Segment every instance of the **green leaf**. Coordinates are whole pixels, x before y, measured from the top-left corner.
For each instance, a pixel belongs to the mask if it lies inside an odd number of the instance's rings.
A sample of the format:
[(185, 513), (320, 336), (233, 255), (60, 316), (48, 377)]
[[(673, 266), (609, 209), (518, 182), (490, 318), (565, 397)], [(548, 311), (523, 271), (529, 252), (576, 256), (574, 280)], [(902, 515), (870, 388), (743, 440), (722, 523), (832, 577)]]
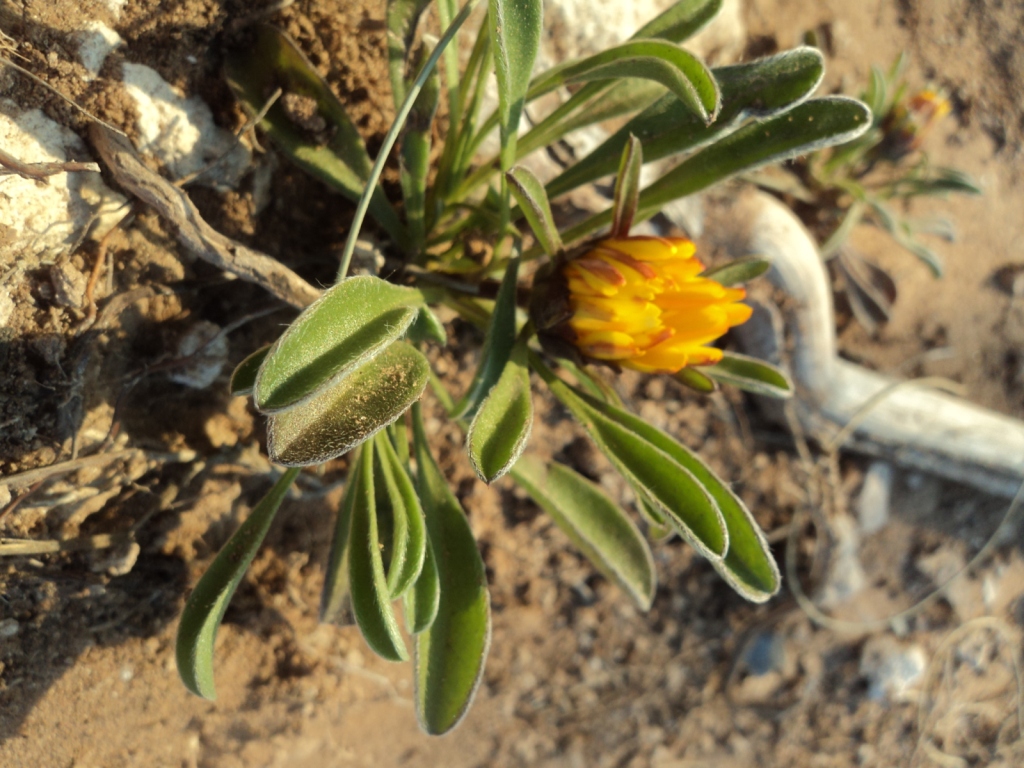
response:
[(244, 396), (252, 393), (259, 368), (273, 345), (267, 345), (252, 353), (240, 362), (233, 371), (229, 386), (229, 392), (234, 396)]
[(383, 353), (348, 376), (339, 383), (327, 388), (302, 406), (271, 416), (268, 421), (268, 453), (273, 461), (290, 466), (312, 465), (325, 462), (352, 449), (401, 416), (421, 394), (429, 378), (429, 365), (423, 355), (405, 342), (396, 342)]
[(685, 161), (643, 191), (640, 203), (641, 210), (649, 216), (666, 203), (705, 188), (736, 173), (771, 163), (779, 162), (829, 146), (851, 140), (865, 131), (870, 123), (870, 112), (863, 103), (844, 97), (828, 97), (805, 101), (779, 116), (745, 126)]
[(490, 639), (490, 609), (484, 566), (465, 515), (430, 453), (418, 408), (413, 410), (414, 448), (418, 470), (417, 485), (426, 516), (428, 535), (437, 566), (440, 594), (436, 617), (428, 629), (415, 636), (415, 696), (417, 715), (422, 728), (429, 734), (438, 735), (448, 732), (461, 720), (470, 705), (481, 679)]
[(802, 47), (778, 55), (739, 65), (716, 68), (712, 72), (722, 91), (722, 108), (715, 122), (709, 126), (671, 94), (666, 94), (620, 129), (589, 155), (554, 179), (548, 186), (548, 195), (555, 197), (613, 172), (619, 157), (633, 134), (642, 142), (646, 163), (705, 145), (736, 128), (739, 123), (752, 117), (766, 117), (791, 107), (811, 94), (824, 76), (824, 59), (817, 49)]
[[(410, 238), (415, 249), (422, 250), (426, 235), (425, 211), (427, 182), (430, 170), (430, 152), (432, 140), (432, 122), (439, 104), (440, 92), (440, 76), (435, 67), (427, 79), (421, 92), (414, 104), (402, 136), (400, 174), (405, 212)], [(424, 67), (433, 49), (425, 40), (420, 49), (418, 72)]]
[[(251, 115), (259, 114), (271, 92), (280, 87), (284, 93), (271, 107), (259, 124), (281, 150), (299, 167), (336, 189), (351, 200), (358, 200), (369, 177), (371, 162), (359, 133), (341, 103), (304, 55), (284, 33), (269, 25), (260, 24), (255, 27), (253, 44), (230, 51), (225, 60), (225, 71), (229, 87)], [(369, 211), (374, 218), (401, 247), (406, 238), (405, 228), (380, 189), (374, 191)], [(311, 135), (308, 129), (299, 124), (286, 107), (290, 94), (301, 99), (314, 99), (317, 113), (306, 122), (323, 121), (323, 136)]]
[(648, 497), (640, 490), (634, 487), (634, 492), (636, 499), (636, 508), (647, 523), (649, 537), (656, 541), (661, 541), (669, 538), (677, 532), (666, 517)]
[(600, 448), (629, 482), (656, 504), (686, 540), (711, 561), (718, 561), (727, 553), (729, 546), (725, 522), (714, 500), (689, 470), (658, 446), (653, 444), (634, 429), (623, 427), (621, 423), (610, 415), (620, 413), (618, 409), (576, 390), (557, 377), (536, 357), (531, 357), (531, 363), (548, 384), (550, 390), (573, 414)]
[(714, 268), (703, 271), (700, 276), (713, 280), (724, 286), (732, 286), (748, 282), (762, 275), (772, 266), (770, 261), (754, 257), (748, 257), (735, 260)]
[[(666, 92), (665, 87), (653, 81), (634, 78), (626, 78), (613, 82), (597, 81), (586, 84), (565, 102), (520, 138), (517, 148), (517, 160), (536, 150), (554, 143), (564, 136), (582, 128), (628, 114), (647, 107)], [(584, 97), (591, 99), (584, 105)]]
[(377, 525), (387, 589), (389, 597), (396, 599), (396, 583), (403, 571), (407, 557), (409, 542), (409, 519), (394, 476), (390, 471), (390, 467), (383, 464), (381, 457), (381, 441), (389, 441), (385, 429), (375, 435), (371, 442), (375, 443), (373, 471)]
[(562, 250), (562, 244), (543, 185), (531, 171), (524, 167), (516, 167), (506, 174), (512, 192), (520, 206), (537, 240), (548, 255), (554, 255)]
[(701, 367), (701, 372), (721, 383), (728, 384), (756, 394), (783, 399), (792, 397), (794, 389), (792, 383), (784, 372), (775, 366), (759, 359), (736, 353), (724, 353), (722, 360), (714, 365)]
[(390, 595), (394, 599), (401, 597), (419, 577), (426, 555), (426, 534), (422, 508), (413, 483), (386, 433), (380, 432), (375, 441), (377, 445), (376, 456), (381, 465), (382, 475), (387, 488), (397, 531), (400, 517), (404, 519), (404, 527), (407, 532), (403, 556), (400, 561), (393, 553), (388, 574), (388, 586)]
[(728, 583), (746, 599), (756, 602), (764, 602), (778, 591), (781, 581), (777, 565), (772, 557), (764, 535), (743, 503), (695, 454), (667, 435), (634, 415), (606, 404), (594, 401), (590, 405), (621, 427), (629, 431), (670, 457), (703, 487), (714, 500), (715, 505), (723, 517), (728, 533), (728, 549), (723, 558), (711, 558), (710, 562)]
[(868, 88), (864, 96), (864, 100), (867, 104), (875, 117), (876, 121), (880, 121), (884, 115), (888, 89), (884, 73), (876, 65), (872, 65), (871, 70), (871, 79)]
[(353, 613), (367, 645), (378, 655), (389, 661), (403, 661), (408, 659), (408, 651), (403, 640), (390, 600), (381, 551), (381, 542), (379, 538), (374, 479), (374, 441), (366, 441), (353, 473), (355, 485), (349, 547), (350, 590)]
[(561, 357), (559, 361), (560, 367), (571, 374), (577, 381), (580, 388), (588, 394), (597, 399), (622, 407), (622, 401), (615, 389), (595, 371), (586, 367), (579, 366), (575, 362)]
[(355, 621), (352, 611), (350, 590), (349, 567), (349, 553), (348, 549), (353, 507), (357, 496), (358, 460), (349, 466), (349, 475), (337, 515), (320, 604), (320, 621), (346, 627)]
[(503, 170), (510, 170), (515, 158), (515, 147), (519, 124), (529, 87), (532, 70), (538, 52), (543, 19), (542, 0), (489, 0), (489, 12), (488, 17), (491, 37), (494, 43), (494, 57), (498, 88), (499, 110), (499, 121), (501, 132), (501, 165)]
[(407, 627), (410, 634), (417, 635), (430, 628), (437, 616), (440, 600), (440, 585), (435, 556), (428, 538), (426, 545), (423, 567), (411, 590), (404, 594), (404, 609)]
[(714, 77), (700, 60), (675, 44), (664, 40), (650, 39), (628, 41), (591, 56), (554, 67), (539, 76), (530, 87), (529, 99), (536, 98), (567, 83), (635, 77), (652, 80), (666, 87), (706, 125), (714, 120), (719, 108), (719, 92)]
[(656, 578), (652, 555), (640, 532), (626, 514), (606, 496), (599, 487), (564, 465), (543, 462), (534, 456), (524, 456), (512, 470), (512, 476), (549, 515), (593, 565), (610, 580), (618, 585), (644, 610), (650, 609), (656, 586)]
[(900, 196), (911, 196), (918, 195), (941, 196), (950, 193), (956, 193), (978, 195), (983, 192), (975, 181), (967, 174), (956, 169), (940, 167), (933, 170), (933, 174), (922, 178), (916, 178), (910, 177), (899, 180), (896, 184), (896, 194)]
[(680, 0), (639, 29), (633, 38), (662, 38), (679, 43), (693, 36), (709, 23), (721, 10), (723, 0)]
[(637, 208), (640, 188), (640, 175), (643, 163), (643, 155), (641, 143), (635, 136), (630, 135), (622, 155), (614, 189), (613, 220), (611, 231), (612, 237), (624, 238), (628, 237)]
[(393, 93), (393, 99), (396, 109), (400, 106), (405, 97), (406, 89), (406, 69), (408, 53), (412, 45), (417, 25), (422, 14), (430, 4), (431, 0), (388, 0), (386, 14), (389, 74)]
[[(614, 83), (596, 81), (585, 84), (564, 103), (521, 138), (517, 157), (521, 158), (535, 150), (553, 143), (563, 136), (581, 128), (635, 111), (646, 107), (663, 93), (664, 87), (653, 82), (631, 78), (625, 78)], [(633, 34), (632, 39), (660, 38), (679, 43), (690, 37), (711, 21), (721, 8), (722, 0), (681, 0)]]
[(533, 414), (526, 340), (521, 338), (515, 347), (499, 379), (483, 401), (468, 430), (467, 445), (470, 462), (478, 476), (489, 484), (506, 474), (525, 449), (532, 428)]
[(511, 354), (516, 338), (516, 297), (519, 260), (518, 255), (510, 260), (497, 295), (493, 311), (480, 354), (480, 360), (473, 380), (466, 394), (458, 404), (452, 416), (472, 418), (478, 406), (500, 377)]
[[(449, 49), (449, 45), (467, 19), (476, 1), (470, 0), (444, 30), (443, 34), (416, 77), (411, 83), (382, 142), (381, 147), (366, 180), (366, 188), (359, 198), (340, 257), (337, 277), (339, 281), (346, 277), (356, 246), (357, 239), (372, 201), (372, 196), (378, 192), (378, 184), (389, 156), (415, 105), (442, 53)], [(409, 252), (407, 239), (401, 241), (389, 231), (392, 240)], [(421, 244), (415, 243), (417, 250)]]
[(290, 468), (281, 476), (271, 490), (259, 503), (219, 553), (191, 593), (182, 613), (176, 640), (176, 657), (178, 672), (184, 684), (191, 692), (210, 700), (215, 698), (213, 671), (214, 644), (217, 632), (229, 603), (267, 533), (276, 513), (299, 470)]
[(891, 211), (882, 203), (877, 200), (871, 199), (867, 201), (876, 223), (893, 236), (898, 244), (920, 259), (932, 272), (934, 277), (941, 277), (944, 271), (941, 258), (934, 251), (915, 240), (910, 234), (911, 230), (906, 221), (893, 215)]
[(418, 344), (432, 341), (443, 346), (447, 344), (447, 332), (443, 324), (429, 308), (424, 306), (408, 330), (408, 339), (412, 342)]
[(326, 387), (337, 383), (382, 352), (405, 334), (423, 305), (421, 293), (412, 289), (397, 286), (372, 276), (357, 276), (337, 283), (301, 313), (274, 345), (264, 361), (255, 381), (254, 398), (256, 407), (266, 414), (291, 409), (314, 397)]
[(708, 394), (716, 391), (717, 387), (714, 380), (710, 378), (696, 368), (690, 367), (685, 367), (672, 376), (678, 381), (685, 386), (693, 390), (703, 394)]
[(942, 277), (944, 273), (944, 266), (941, 258), (935, 251), (910, 237), (900, 237), (896, 239), (902, 247), (914, 255), (926, 265), (930, 270), (934, 277)]
[[(702, 190), (735, 174), (768, 164), (782, 161), (855, 138), (866, 130), (871, 115), (863, 103), (844, 97), (828, 97), (809, 100), (782, 114), (762, 122), (750, 123), (688, 158), (641, 192), (637, 221), (643, 221), (656, 214), (667, 203)], [(611, 222), (610, 209), (591, 218), (563, 233), (563, 239), (571, 244)]]

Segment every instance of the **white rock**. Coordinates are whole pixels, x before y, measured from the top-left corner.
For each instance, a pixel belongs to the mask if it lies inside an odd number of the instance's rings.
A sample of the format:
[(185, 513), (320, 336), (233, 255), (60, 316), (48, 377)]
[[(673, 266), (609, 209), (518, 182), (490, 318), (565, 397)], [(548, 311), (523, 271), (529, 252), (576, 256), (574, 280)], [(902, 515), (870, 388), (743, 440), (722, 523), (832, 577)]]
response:
[(860, 494), (857, 501), (856, 506), (861, 532), (865, 535), (869, 535), (881, 529), (887, 524), (889, 517), (891, 490), (893, 475), (892, 467), (889, 463), (882, 461), (875, 461), (870, 466), (864, 478)]
[(89, 21), (78, 34), (79, 44), (78, 58), (89, 74), (85, 79), (92, 80), (98, 75), (104, 61), (109, 53), (124, 43), (123, 39), (111, 28), (99, 21)]
[(130, 573), (137, 561), (141, 550), (140, 545), (135, 542), (130, 542), (121, 546), (94, 562), (91, 568), (95, 572), (106, 572), (113, 577), (122, 576)]
[(221, 328), (212, 322), (203, 320), (198, 322), (183, 336), (178, 345), (177, 354), (179, 358), (194, 356), (188, 365), (173, 370), (169, 375), (172, 380), (195, 389), (203, 389), (210, 386), (216, 380), (227, 361), (228, 345), (227, 337), (221, 333)]
[[(0, 287), (0, 328), (5, 328), (15, 309), (15, 305), (9, 291), (6, 287)], [(0, 490), (0, 506), (7, 502), (2, 502), (2, 490)]]
[(9, 618), (0, 621), (0, 638), (6, 639), (16, 636), (20, 629), (20, 623), (15, 619)]
[(68, 262), (50, 266), (50, 277), (54, 292), (54, 300), (58, 305), (78, 309), (83, 307), (88, 281), (83, 273)]
[(871, 639), (864, 645), (860, 665), (860, 674), (869, 680), (868, 698), (876, 701), (889, 700), (899, 702), (908, 700), (913, 698), (911, 691), (927, 668), (927, 657), (923, 648), (917, 644), (906, 646), (889, 636), (879, 636)]
[(867, 578), (859, 557), (860, 538), (856, 522), (849, 515), (841, 514), (831, 521), (833, 538), (835, 542), (834, 558), (826, 581), (822, 588), (820, 600), (822, 606), (834, 607), (847, 601), (863, 589), (867, 582)]
[(166, 168), (173, 178), (181, 178), (200, 170), (209, 162), (227, 151), (227, 155), (216, 167), (199, 178), (197, 183), (215, 186), (236, 184), (250, 164), (251, 153), (228, 132), (215, 125), (210, 109), (199, 97), (183, 97), (153, 69), (145, 65), (125, 63), (123, 67), (123, 81), (138, 113), (137, 127), (141, 151), (155, 156)]
[(101, 0), (108, 10), (111, 13), (115, 20), (119, 19), (122, 10), (127, 1), (128, 0)]
[[(42, 261), (51, 262), (70, 248), (96, 213), (111, 214), (125, 201), (104, 185), (99, 172), (56, 173), (44, 183), (14, 175), (0, 176), (0, 270), (15, 266), (32, 269)], [(0, 144), (7, 153), (26, 163), (61, 162), (85, 157), (85, 146), (78, 136), (47, 117), (38, 109), (23, 111), (11, 100), (0, 100)]]

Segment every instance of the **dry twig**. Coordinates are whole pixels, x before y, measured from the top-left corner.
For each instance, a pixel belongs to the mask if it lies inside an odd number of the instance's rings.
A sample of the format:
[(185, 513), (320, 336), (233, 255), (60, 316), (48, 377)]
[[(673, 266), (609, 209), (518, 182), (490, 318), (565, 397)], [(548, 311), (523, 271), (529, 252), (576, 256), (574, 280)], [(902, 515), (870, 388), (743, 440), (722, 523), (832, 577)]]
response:
[(185, 193), (144, 165), (127, 138), (98, 124), (90, 126), (90, 136), (97, 151), (121, 187), (153, 208), (167, 221), (183, 246), (195, 256), (264, 288), (292, 306), (303, 308), (318, 298), (321, 292), (281, 263), (267, 255), (249, 248), (219, 233), (205, 222), (194, 205)]
[(0, 170), (0, 175), (17, 175), (25, 179), (46, 182), (49, 176), (71, 172), (100, 172), (98, 163), (73, 161), (65, 162), (47, 162), (27, 163), (20, 160), (0, 149), (0, 165), (6, 170)]

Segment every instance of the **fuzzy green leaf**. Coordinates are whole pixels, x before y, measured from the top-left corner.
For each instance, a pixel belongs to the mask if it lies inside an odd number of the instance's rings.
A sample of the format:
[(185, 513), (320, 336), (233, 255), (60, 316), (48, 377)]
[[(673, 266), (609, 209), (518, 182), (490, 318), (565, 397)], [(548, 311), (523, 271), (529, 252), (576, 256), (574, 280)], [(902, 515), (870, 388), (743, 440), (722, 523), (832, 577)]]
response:
[(410, 634), (417, 635), (430, 628), (437, 616), (440, 599), (440, 584), (435, 557), (428, 538), (426, 545), (424, 563), (419, 576), (411, 589), (405, 593), (403, 602), (407, 628)]
[(487, 394), (499, 379), (511, 354), (516, 338), (516, 299), (519, 259), (518, 255), (510, 260), (497, 295), (493, 311), (480, 354), (480, 360), (473, 380), (466, 394), (456, 406), (453, 416), (471, 418)]
[(217, 632), (229, 603), (267, 533), (276, 513), (299, 470), (291, 469), (285, 472), (266, 496), (261, 500), (219, 553), (191, 593), (182, 613), (176, 640), (176, 658), (179, 675), (187, 688), (194, 693), (212, 701), (215, 697), (213, 670), (214, 644)]
[(418, 315), (408, 330), (407, 334), (410, 341), (417, 344), (432, 341), (443, 346), (447, 344), (447, 332), (443, 324), (433, 312), (427, 307), (423, 307)]
[(623, 589), (644, 611), (650, 608), (657, 585), (652, 555), (640, 532), (626, 514), (596, 485), (562, 464), (542, 462), (534, 456), (525, 456), (516, 464), (511, 473), (514, 480), (524, 488), (538, 505), (546, 511), (576, 546), (600, 572)]
[(268, 421), (268, 452), (272, 460), (285, 465), (297, 466), (323, 463), (352, 449), (401, 416), (422, 393), (429, 377), (429, 365), (423, 355), (405, 342), (395, 342), (383, 353), (348, 376), (339, 383), (325, 389), (300, 407), (272, 415)]
[(807, 100), (782, 114), (764, 121), (747, 125), (686, 160), (643, 191), (640, 203), (641, 211), (650, 216), (666, 203), (705, 188), (738, 172), (785, 160), (855, 138), (866, 130), (870, 123), (871, 114), (863, 103), (843, 96)]
[[(665, 87), (653, 81), (633, 78), (627, 78), (613, 82), (599, 81), (588, 83), (520, 138), (517, 148), (517, 158), (521, 159), (532, 152), (555, 143), (562, 137), (582, 128), (641, 110), (649, 106), (666, 92)], [(592, 99), (582, 107), (583, 101), (576, 102), (579, 95)]]
[(635, 136), (630, 135), (622, 154), (614, 189), (613, 218), (611, 233), (613, 237), (623, 238), (628, 237), (637, 208), (640, 189), (640, 176), (643, 163), (643, 155), (641, 143)]
[(406, 93), (406, 69), (408, 54), (413, 42), (417, 24), (422, 14), (430, 4), (431, 0), (388, 0), (386, 13), (389, 74), (393, 93), (393, 99), (396, 109), (401, 105)]
[(625, 77), (632, 77), (652, 80), (666, 87), (706, 125), (714, 120), (719, 108), (719, 90), (714, 78), (704, 64), (689, 52), (666, 40), (649, 39), (628, 41), (588, 57), (551, 68), (536, 79), (530, 88), (529, 98), (533, 99), (567, 83), (600, 80), (613, 80)]
[[(430, 170), (430, 155), (432, 139), (432, 123), (439, 103), (440, 93), (440, 75), (435, 67), (428, 77), (410, 113), (402, 136), (400, 174), (405, 214), (411, 240), (415, 248), (421, 249), (425, 240), (426, 230), (425, 208), (427, 183)], [(433, 49), (425, 40), (420, 49), (417, 74), (426, 64)]]
[(735, 260), (702, 272), (700, 276), (714, 280), (724, 286), (732, 286), (748, 282), (762, 275), (770, 269), (772, 262), (754, 257), (748, 257)]
[(711, 21), (721, 9), (723, 0), (680, 0), (646, 24), (637, 31), (633, 38), (662, 38), (679, 43), (693, 36)]
[(273, 346), (259, 370), (254, 387), (255, 407), (265, 413), (286, 411), (313, 397), (326, 387), (337, 383), (382, 352), (406, 333), (423, 305), (422, 295), (417, 291), (392, 284), (372, 276), (358, 276), (339, 282), (303, 311)]
[(714, 392), (717, 388), (714, 380), (710, 378), (696, 368), (690, 367), (685, 367), (672, 376), (678, 381), (685, 386), (693, 390), (703, 394), (708, 394)]
[(713, 498), (688, 468), (633, 429), (627, 428), (610, 415), (620, 412), (616, 408), (576, 390), (557, 377), (534, 356), (531, 363), (545, 380), (553, 394), (569, 409), (599, 447), (629, 482), (657, 505), (687, 541), (711, 561), (718, 561), (728, 552), (729, 542), (725, 522)]
[(349, 574), (352, 609), (358, 626), (368, 646), (378, 655), (390, 661), (403, 661), (408, 659), (408, 651), (403, 640), (392, 606), (383, 564), (375, 498), (374, 441), (366, 441), (353, 474), (356, 485), (353, 502), (349, 546)]
[(355, 620), (352, 612), (349, 573), (349, 552), (348, 548), (353, 506), (357, 495), (357, 462), (349, 466), (349, 475), (337, 515), (320, 604), (320, 621), (341, 626), (351, 625)]
[(229, 392), (235, 396), (244, 396), (252, 393), (258, 371), (270, 350), (272, 345), (267, 345), (252, 353), (240, 362), (233, 371), (229, 386)]
[[(782, 114), (764, 121), (748, 124), (688, 158), (641, 192), (637, 221), (643, 221), (656, 214), (667, 203), (702, 190), (733, 175), (855, 139), (866, 130), (870, 119), (870, 112), (863, 103), (844, 97), (828, 97), (806, 101)], [(562, 233), (563, 239), (571, 244), (611, 223), (611, 211), (607, 210)]]
[[(563, 104), (543, 120), (521, 139), (518, 156), (523, 157), (535, 150), (553, 143), (572, 131), (646, 107), (664, 92), (664, 87), (652, 81), (625, 78), (614, 83), (599, 81), (587, 82)], [(681, 0), (636, 32), (631, 39), (661, 38), (677, 43), (682, 42), (701, 30), (721, 10), (722, 0)]]
[(483, 401), (468, 430), (467, 445), (470, 462), (478, 476), (487, 483), (491, 483), (506, 474), (525, 449), (532, 428), (533, 412), (526, 342), (522, 338), (514, 349), (499, 379)]
[(461, 720), (469, 706), (481, 680), (490, 639), (490, 610), (484, 565), (466, 517), (431, 455), (419, 413), (414, 409), (414, 447), (417, 465), (417, 486), (426, 517), (428, 534), (437, 567), (440, 594), (436, 617), (430, 627), (415, 636), (415, 699), (417, 715), (422, 728), (429, 734), (438, 735), (448, 732)]
[(711, 563), (734, 589), (749, 601), (764, 602), (778, 591), (781, 581), (777, 565), (772, 557), (763, 533), (742, 501), (691, 451), (661, 431), (632, 414), (597, 401), (592, 401), (589, 405), (620, 426), (669, 456), (688, 472), (709, 493), (722, 516), (728, 532), (728, 550), (723, 558), (711, 558)]
[(700, 367), (703, 373), (721, 383), (728, 384), (756, 394), (783, 399), (792, 397), (794, 389), (792, 383), (784, 372), (775, 366), (759, 359), (735, 353), (725, 353), (721, 361), (714, 365)]
[(393, 600), (401, 597), (419, 577), (426, 555), (426, 535), (422, 509), (413, 483), (387, 434), (381, 431), (375, 438), (377, 459), (380, 464), (381, 475), (385, 482), (395, 522), (395, 531), (400, 527), (400, 518), (404, 518), (405, 540), (402, 557), (398, 559), (394, 548), (388, 574), (388, 589)]
[(548, 194), (554, 197), (613, 172), (616, 162), (633, 134), (643, 143), (645, 161), (649, 162), (691, 150), (704, 145), (736, 128), (739, 123), (752, 117), (763, 118), (789, 108), (809, 96), (822, 80), (824, 63), (821, 53), (815, 49), (803, 47), (745, 64), (717, 68), (711, 71), (722, 90), (722, 108), (715, 123), (706, 126), (691, 109), (672, 94), (665, 95), (630, 121), (590, 154), (561, 174), (548, 185)]
[(542, 0), (489, 0), (489, 12), (488, 16), (491, 37), (494, 44), (494, 59), (498, 86), (499, 116), (502, 149), (501, 165), (504, 170), (510, 169), (514, 161), (516, 137), (521, 116), (530, 84), (532, 69), (538, 52), (543, 20)]
[(554, 255), (562, 250), (562, 243), (543, 185), (531, 171), (524, 167), (516, 167), (506, 174), (512, 192), (520, 206), (537, 240), (548, 255)]

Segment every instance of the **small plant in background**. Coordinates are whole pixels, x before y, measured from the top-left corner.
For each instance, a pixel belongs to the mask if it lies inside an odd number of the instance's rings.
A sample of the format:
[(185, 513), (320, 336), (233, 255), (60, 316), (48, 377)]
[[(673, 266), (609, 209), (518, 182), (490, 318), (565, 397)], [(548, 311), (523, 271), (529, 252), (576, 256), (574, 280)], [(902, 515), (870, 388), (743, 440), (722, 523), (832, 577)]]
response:
[(888, 320), (896, 293), (895, 283), (886, 272), (864, 259), (847, 243), (852, 232), (860, 223), (869, 223), (884, 229), (904, 249), (918, 257), (938, 277), (943, 274), (941, 256), (919, 240), (918, 235), (929, 234), (952, 240), (955, 234), (951, 223), (944, 219), (911, 219), (898, 212), (912, 199), (923, 196), (946, 196), (951, 193), (980, 194), (980, 189), (968, 175), (956, 169), (932, 165), (923, 144), (934, 129), (951, 111), (950, 101), (941, 89), (930, 87), (911, 93), (904, 78), (906, 59), (901, 55), (886, 73), (873, 65), (870, 84), (861, 97), (870, 107), (874, 116), (870, 130), (846, 144), (815, 153), (790, 165), (786, 180), (780, 184), (775, 177), (753, 177), (756, 182), (767, 188), (782, 192), (811, 207), (826, 227), (822, 238), (821, 257), (832, 261), (841, 277), (841, 285), (855, 317), (871, 331)]
[[(824, 74), (821, 54), (809, 46), (741, 65), (710, 69), (679, 45), (717, 14), (721, 0), (682, 0), (617, 47), (531, 75), (542, 31), (541, 0), (491, 0), (464, 68), (452, 44), (477, 1), (458, 8), (454, 0), (391, 0), (387, 7), (388, 46), (397, 117), (373, 163), (343, 107), (294, 45), (280, 31), (263, 25), (254, 31), (252, 46), (229, 56), (227, 74), (233, 90), (277, 147), (299, 165), (358, 203), (336, 282), (269, 347), (256, 351), (236, 368), (231, 386), (267, 417), (269, 457), (288, 467), (201, 578), (185, 607), (179, 630), (176, 659), (185, 684), (199, 695), (213, 697), (213, 641), (224, 611), (300, 467), (318, 465), (352, 450), (348, 483), (338, 512), (320, 614), (325, 621), (357, 623), (368, 645), (386, 660), (406, 660), (412, 638), (417, 719), (428, 733), (445, 733), (462, 718), (480, 680), (491, 635), (485, 568), (461, 506), (434, 460), (418, 402), (427, 386), (466, 435), (467, 454), (481, 481), (492, 483), (507, 475), (538, 503), (600, 571), (647, 609), (657, 586), (651, 553), (636, 524), (601, 489), (565, 465), (541, 460), (527, 451), (533, 415), (531, 371), (571, 413), (630, 485), (652, 536), (678, 533), (701, 552), (735, 590), (752, 601), (768, 600), (781, 582), (763, 534), (737, 495), (687, 448), (629, 412), (595, 368), (627, 366), (653, 375), (671, 375), (704, 393), (724, 382), (784, 398), (791, 390), (786, 377), (766, 364), (708, 346), (750, 315), (738, 285), (769, 266), (753, 259), (705, 271), (688, 240), (629, 236), (632, 224), (652, 217), (663, 205), (741, 172), (849, 141), (870, 128), (871, 114), (862, 102), (842, 97), (810, 98)], [(449, 342), (431, 307), (443, 304), (485, 330), (475, 378), (458, 402), (432, 372), (423, 348)], [(628, 118), (621, 130), (546, 186), (518, 162), (572, 131), (612, 117)], [(563, 232), (557, 227), (548, 199), (616, 173), (614, 205)], [(384, 250), (395, 266), (387, 280), (371, 275), (347, 276), (357, 234), (367, 213), (389, 238)], [(559, 108), (527, 131), (519, 130), (525, 103), (565, 86), (575, 89)], [(404, 206), (397, 208), (376, 183), (396, 142)], [(645, 160), (679, 157), (673, 168), (642, 190), (639, 173)], [(443, 32), (436, 45), (416, 30), (428, 6), (433, 6)], [(443, 147), (433, 151), (431, 124), (443, 97), (448, 121)], [(498, 109), (484, 117), (484, 91), (491, 71), (498, 76)], [(484, 140), (496, 128), (501, 138), (497, 158), (477, 158)], [(540, 261), (530, 286), (519, 279), (522, 264)]]

